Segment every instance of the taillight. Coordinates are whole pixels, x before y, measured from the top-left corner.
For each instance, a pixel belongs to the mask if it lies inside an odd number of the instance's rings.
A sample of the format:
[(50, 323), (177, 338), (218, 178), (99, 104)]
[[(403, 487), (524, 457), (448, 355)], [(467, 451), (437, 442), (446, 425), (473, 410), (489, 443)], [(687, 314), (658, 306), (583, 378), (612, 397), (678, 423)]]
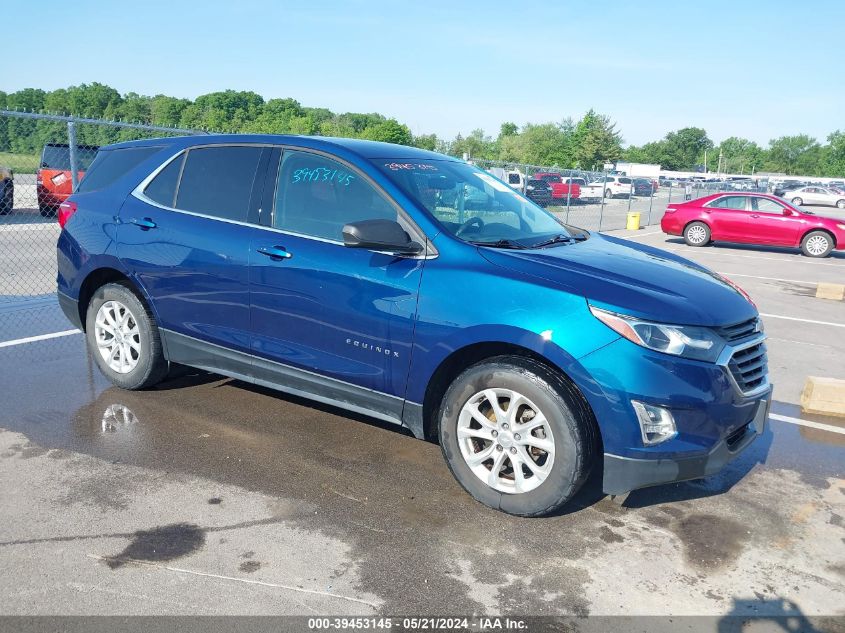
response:
[(58, 222), (61, 228), (64, 228), (68, 221), (77, 210), (77, 204), (72, 201), (66, 201), (61, 203), (58, 210)]
[(667, 206), (665, 210), (666, 213), (672, 213), (677, 211), (677, 207), (671, 206)]

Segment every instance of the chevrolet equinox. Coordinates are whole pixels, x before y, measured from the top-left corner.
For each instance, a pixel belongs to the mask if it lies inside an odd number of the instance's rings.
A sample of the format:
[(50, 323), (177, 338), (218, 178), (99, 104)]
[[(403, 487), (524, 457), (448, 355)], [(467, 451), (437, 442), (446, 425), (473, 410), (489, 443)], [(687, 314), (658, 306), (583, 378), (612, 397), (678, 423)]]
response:
[(124, 142), (102, 148), (76, 191), (59, 209), (58, 298), (67, 317), (85, 332), (91, 355), (109, 380), (124, 389), (145, 389), (163, 380), (173, 365), (185, 365), (263, 385), (407, 427), (415, 437), (439, 442), (450, 471), (472, 497), (491, 507), (522, 516), (546, 515), (571, 500), (594, 466), (600, 466), (604, 492), (613, 496), (656, 484), (703, 477), (719, 470), (763, 432), (771, 397), (762, 324), (751, 300), (730, 281), (691, 261), (650, 247), (571, 227), (488, 173), (455, 158), (403, 146), (359, 140), (263, 135), (219, 135)]

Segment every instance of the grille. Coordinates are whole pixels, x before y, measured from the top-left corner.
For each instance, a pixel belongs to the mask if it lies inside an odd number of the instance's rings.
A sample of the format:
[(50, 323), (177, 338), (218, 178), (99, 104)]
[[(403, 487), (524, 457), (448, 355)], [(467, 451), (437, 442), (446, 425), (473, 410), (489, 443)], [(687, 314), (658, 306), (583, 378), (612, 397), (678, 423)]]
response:
[(757, 317), (734, 325), (717, 328), (718, 333), (727, 341), (731, 343), (735, 342), (753, 335), (756, 333)]
[(728, 365), (730, 371), (740, 390), (745, 393), (752, 391), (764, 384), (767, 374), (767, 357), (765, 344), (761, 342), (752, 346), (736, 351), (733, 355)]

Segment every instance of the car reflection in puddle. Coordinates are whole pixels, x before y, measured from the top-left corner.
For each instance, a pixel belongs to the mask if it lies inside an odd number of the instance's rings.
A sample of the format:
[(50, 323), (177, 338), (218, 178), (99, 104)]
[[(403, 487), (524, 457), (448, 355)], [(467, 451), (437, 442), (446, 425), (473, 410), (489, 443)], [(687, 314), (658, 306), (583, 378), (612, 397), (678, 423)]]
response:
[(130, 408), (122, 404), (112, 404), (107, 407), (103, 413), (101, 429), (103, 433), (114, 433), (129, 430), (127, 427), (131, 427), (138, 423), (138, 418)]

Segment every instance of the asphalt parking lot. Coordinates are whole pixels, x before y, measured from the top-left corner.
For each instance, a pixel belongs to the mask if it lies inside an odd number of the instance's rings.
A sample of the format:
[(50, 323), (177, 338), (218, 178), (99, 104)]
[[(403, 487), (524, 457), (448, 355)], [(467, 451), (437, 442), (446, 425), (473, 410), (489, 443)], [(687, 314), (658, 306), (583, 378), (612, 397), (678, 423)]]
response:
[[(807, 375), (845, 378), (845, 303), (815, 298), (816, 283), (845, 281), (845, 252), (824, 260), (805, 259), (797, 251), (720, 245), (696, 250), (651, 228), (615, 234), (688, 256), (733, 279), (747, 290), (765, 318), (775, 402), (768, 430), (743, 456), (714, 478), (633, 492), (622, 507), (603, 497), (594, 477), (567, 511), (547, 519), (518, 519), (486, 509), (465, 494), (451, 476), (436, 445), (421, 442), (391, 426), (207, 373), (187, 375), (146, 392), (124, 392), (107, 383), (87, 356), (82, 336), (70, 329), (46, 289), (20, 293), (45, 295), (38, 299), (5, 303), (0, 314), (0, 361), (5, 395), (0, 413), (0, 565), (3, 614), (369, 614), (764, 615), (845, 616), (845, 420), (803, 415), (797, 405)], [(0, 243), (17, 231), (31, 231), (33, 244), (52, 246), (54, 228), (34, 220), (27, 228), (0, 227)], [(7, 272), (20, 261), (3, 247)]]

